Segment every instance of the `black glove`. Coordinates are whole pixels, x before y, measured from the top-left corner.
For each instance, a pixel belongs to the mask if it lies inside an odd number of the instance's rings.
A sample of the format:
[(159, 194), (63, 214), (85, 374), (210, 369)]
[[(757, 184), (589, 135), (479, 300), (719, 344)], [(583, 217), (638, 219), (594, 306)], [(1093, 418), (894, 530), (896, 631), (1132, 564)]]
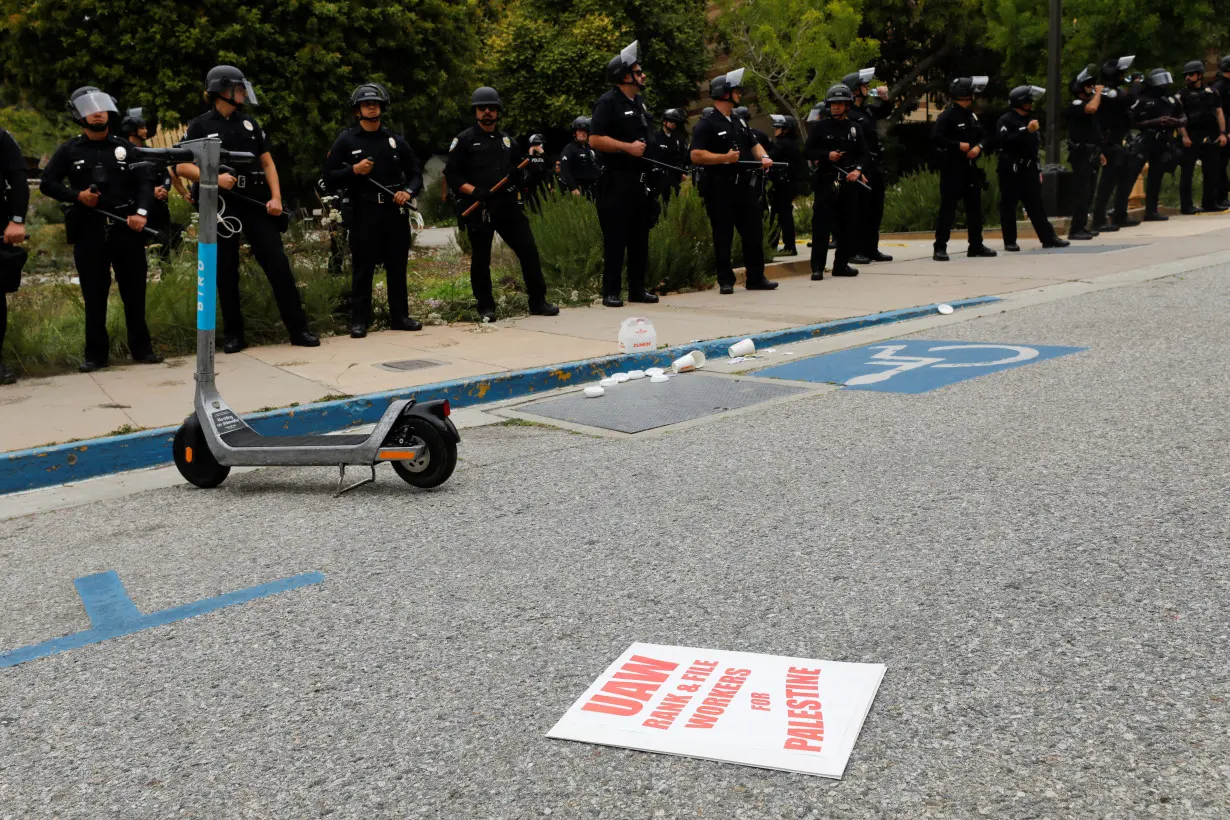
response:
[(468, 196), (473, 200), (482, 203), (486, 202), (490, 196), (490, 191), (476, 187)]

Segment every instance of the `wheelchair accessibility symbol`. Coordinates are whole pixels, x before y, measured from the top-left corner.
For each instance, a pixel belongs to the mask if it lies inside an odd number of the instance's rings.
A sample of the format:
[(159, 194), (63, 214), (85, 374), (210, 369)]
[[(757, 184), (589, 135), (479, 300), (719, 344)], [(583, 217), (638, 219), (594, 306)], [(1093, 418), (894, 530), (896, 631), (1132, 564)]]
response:
[(920, 393), (990, 373), (1019, 367), (1077, 352), (1085, 348), (1074, 347), (911, 340), (897, 340), (797, 361), (760, 371), (756, 375), (786, 379), (839, 384), (851, 389), (901, 393)]

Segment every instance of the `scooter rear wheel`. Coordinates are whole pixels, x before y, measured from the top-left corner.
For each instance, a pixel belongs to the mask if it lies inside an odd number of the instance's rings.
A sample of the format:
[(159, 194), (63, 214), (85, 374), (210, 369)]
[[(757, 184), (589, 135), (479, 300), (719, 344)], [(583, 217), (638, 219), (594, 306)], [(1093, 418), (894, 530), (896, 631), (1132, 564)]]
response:
[(403, 426), (394, 434), (399, 444), (405, 446), (425, 444), (428, 452), (415, 461), (394, 461), (390, 462), (397, 475), (413, 486), (423, 489), (430, 489), (441, 485), (452, 475), (457, 463), (457, 444), (448, 440), (428, 421), (411, 416), (406, 419)]
[(229, 474), (230, 467), (219, 464), (212, 454), (197, 418), (193, 415), (187, 418), (175, 434), (173, 445), (173, 455), (177, 469), (188, 482), (200, 488), (213, 488), (221, 484)]

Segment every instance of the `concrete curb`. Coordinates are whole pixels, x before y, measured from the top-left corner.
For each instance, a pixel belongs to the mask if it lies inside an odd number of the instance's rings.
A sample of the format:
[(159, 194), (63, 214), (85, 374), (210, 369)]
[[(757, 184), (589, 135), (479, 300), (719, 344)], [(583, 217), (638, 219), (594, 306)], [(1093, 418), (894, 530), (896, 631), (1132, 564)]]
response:
[[(728, 346), (742, 338), (752, 338), (759, 347), (779, 345), (913, 319), (934, 313), (937, 306), (933, 304), (756, 334), (705, 341), (633, 355), (615, 355), (545, 367), (464, 379), (243, 416), (254, 429), (265, 435), (299, 435), (323, 433), (375, 422), (391, 401), (410, 397), (422, 401), (447, 398), (457, 408), (496, 402), (599, 379), (610, 373), (658, 366), (665, 367), (687, 351), (700, 349), (707, 357), (725, 356)], [(94, 439), (6, 453), (0, 481), (0, 495), (69, 483), (95, 477), (172, 463), (171, 443), (177, 427), (166, 427), (119, 436)], [(951, 302), (954, 310), (1001, 301), (999, 297), (989, 296)]]

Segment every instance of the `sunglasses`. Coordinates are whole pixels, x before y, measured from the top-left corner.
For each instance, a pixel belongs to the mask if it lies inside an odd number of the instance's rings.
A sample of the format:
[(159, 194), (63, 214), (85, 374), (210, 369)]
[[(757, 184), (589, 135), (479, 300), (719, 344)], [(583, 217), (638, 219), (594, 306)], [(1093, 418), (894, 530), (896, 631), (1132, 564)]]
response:
[(480, 112), (498, 112), (499, 108), (492, 106), (478, 105), (480, 106), (475, 106), (475, 109)]
[(646, 72), (641, 69), (634, 69), (631, 73), (636, 76), (646, 76)]

